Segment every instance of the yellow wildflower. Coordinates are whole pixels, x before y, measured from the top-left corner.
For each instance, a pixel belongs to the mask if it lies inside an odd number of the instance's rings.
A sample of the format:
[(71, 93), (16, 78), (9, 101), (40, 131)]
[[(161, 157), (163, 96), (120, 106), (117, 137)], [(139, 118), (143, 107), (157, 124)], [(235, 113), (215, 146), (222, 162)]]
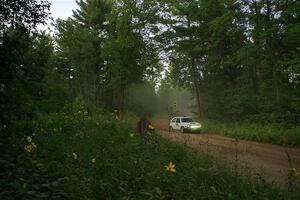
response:
[(24, 146), (25, 151), (28, 151), (26, 152), (30, 153), (34, 151), (34, 147), (30, 144)]
[(72, 153), (73, 159), (75, 159), (75, 161), (78, 157), (76, 153)]
[(116, 113), (119, 111), (116, 109), (113, 111)]
[(93, 163), (97, 162), (96, 161), (96, 158), (94, 158), (90, 161)]
[(300, 172), (298, 172), (294, 175), (298, 178), (300, 178)]
[(31, 142), (31, 144), (33, 148), (37, 148), (37, 145), (33, 142)]
[(84, 115), (88, 115), (88, 112), (86, 111), (84, 111)]
[(32, 142), (32, 138), (29, 136), (26, 137), (27, 142), (30, 142), (28, 143)]
[(134, 137), (134, 133), (130, 133), (129, 137), (130, 135), (130, 137)]
[(155, 130), (155, 127), (151, 125), (148, 125), (148, 128), (151, 130)]
[(166, 166), (165, 166), (167, 171), (168, 171), (172, 173), (176, 172), (175, 166), (176, 165), (171, 162), (168, 162), (170, 163)]
[(294, 168), (289, 168), (288, 171), (290, 174), (295, 174), (296, 173), (296, 169)]

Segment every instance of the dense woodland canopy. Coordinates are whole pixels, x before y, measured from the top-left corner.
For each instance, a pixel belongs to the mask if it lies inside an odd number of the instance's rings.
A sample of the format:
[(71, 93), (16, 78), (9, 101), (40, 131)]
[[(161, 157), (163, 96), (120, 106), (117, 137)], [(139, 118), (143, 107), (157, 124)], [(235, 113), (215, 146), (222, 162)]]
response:
[[(139, 112), (146, 110), (152, 113), (168, 106), (172, 100), (169, 94), (177, 86), (184, 87), (192, 92), (197, 115), (204, 119), (219, 120), (234, 120), (261, 123), (276, 123), (294, 126), (300, 121), (300, 91), (299, 87), (300, 59), (300, 2), (295, 0), (195, 0), (191, 1), (173, 0), (77, 0), (79, 7), (68, 20), (58, 20), (54, 22), (55, 32), (49, 33), (37, 31), (36, 27), (49, 18), (49, 3), (45, 1), (1, 1), (1, 41), (0, 45), (1, 67), (1, 119), (4, 125), (20, 119), (30, 119), (40, 112), (56, 112), (67, 102), (79, 96), (88, 104), (109, 111), (117, 109), (120, 116), (129, 111)], [(135, 95), (132, 88), (138, 88), (139, 92)]]
[(175, 83), (181, 85), (182, 83), (193, 90), (196, 98), (200, 116), (211, 119), (248, 120), (252, 122), (297, 124), (299, 120), (299, 88), (300, 28), (299, 23), (300, 1), (261, 0), (233, 1), (228, 0), (222, 1), (203, 0), (201, 1), (173, 1), (167, 2), (170, 15), (163, 20), (170, 29), (162, 34), (162, 40), (169, 48), (171, 76)]

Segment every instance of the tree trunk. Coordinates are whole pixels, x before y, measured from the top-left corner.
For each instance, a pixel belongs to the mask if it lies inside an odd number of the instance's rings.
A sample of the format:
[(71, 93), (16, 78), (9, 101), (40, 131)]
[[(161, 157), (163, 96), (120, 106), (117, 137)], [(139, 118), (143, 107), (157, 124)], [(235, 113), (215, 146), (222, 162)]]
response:
[(199, 84), (197, 79), (197, 75), (195, 67), (195, 62), (193, 57), (191, 60), (191, 70), (193, 79), (194, 91), (196, 96), (197, 108), (199, 116), (200, 117), (204, 116), (203, 115), (201, 102), (201, 98)]
[[(202, 110), (201, 100), (199, 84), (198, 82), (196, 68), (195, 64), (195, 60), (191, 51), (190, 55), (191, 61), (191, 68), (190, 72), (192, 75), (193, 80), (194, 90), (196, 96), (197, 108), (199, 116), (200, 117), (204, 116), (203, 115)], [(187, 25), (189, 29), (191, 27), (190, 23), (190, 19), (188, 15), (187, 18)]]

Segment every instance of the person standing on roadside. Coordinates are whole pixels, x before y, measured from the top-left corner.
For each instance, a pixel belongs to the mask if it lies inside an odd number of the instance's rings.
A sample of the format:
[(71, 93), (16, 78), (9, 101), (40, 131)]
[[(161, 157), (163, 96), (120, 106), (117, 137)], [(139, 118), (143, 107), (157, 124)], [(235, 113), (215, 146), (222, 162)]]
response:
[(137, 134), (141, 136), (141, 147), (142, 151), (140, 151), (142, 155), (142, 159), (146, 159), (144, 158), (150, 155), (148, 155), (149, 151), (149, 145), (147, 144), (150, 144), (150, 137), (149, 133), (150, 131), (154, 131), (154, 128), (148, 119), (146, 114), (144, 111), (141, 116), (139, 120), (136, 125), (136, 130)]
[(146, 113), (142, 113), (142, 115), (138, 122), (137, 121), (136, 129), (137, 133), (141, 135), (141, 136), (145, 136), (148, 132), (149, 131), (155, 130), (154, 129), (154, 128), (150, 122), (147, 118), (147, 117)]

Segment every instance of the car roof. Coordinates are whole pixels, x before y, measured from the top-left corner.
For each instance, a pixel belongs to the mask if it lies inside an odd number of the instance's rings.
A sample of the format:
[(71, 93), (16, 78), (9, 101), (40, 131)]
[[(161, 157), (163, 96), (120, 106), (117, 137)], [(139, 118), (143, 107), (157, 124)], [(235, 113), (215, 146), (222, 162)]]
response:
[(180, 116), (178, 117), (173, 117), (172, 120), (178, 118), (191, 118), (193, 117), (184, 116)]

